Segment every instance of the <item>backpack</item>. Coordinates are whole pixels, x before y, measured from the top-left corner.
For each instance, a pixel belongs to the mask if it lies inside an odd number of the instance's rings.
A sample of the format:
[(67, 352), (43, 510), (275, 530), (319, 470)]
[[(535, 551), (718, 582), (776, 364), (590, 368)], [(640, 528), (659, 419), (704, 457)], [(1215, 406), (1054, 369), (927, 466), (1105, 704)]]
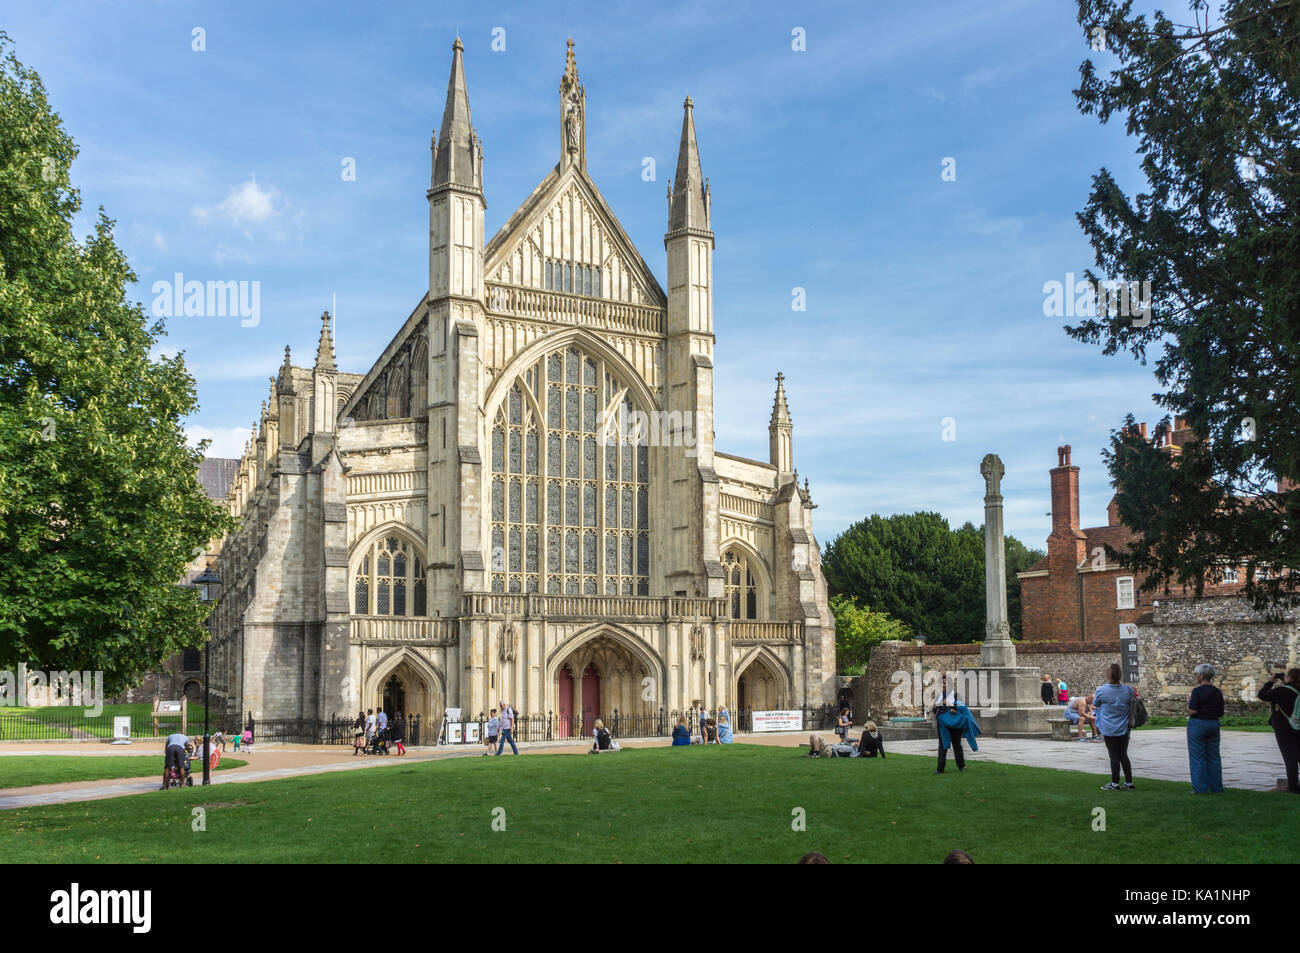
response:
[[(1295, 696), (1295, 700), (1290, 715), (1278, 705), (1278, 710), (1286, 719), (1291, 729), (1295, 731), (1300, 731), (1300, 692), (1289, 685), (1283, 684), (1281, 687), (1291, 690)], [(1274, 702), (1275, 706), (1279, 703)]]
[(1149, 717), (1147, 709), (1143, 701), (1134, 690), (1132, 700), (1130, 704), (1129, 719), (1129, 729), (1139, 728), (1145, 725), (1148, 721)]
[(600, 750), (608, 750), (610, 747), (610, 735), (607, 729), (601, 728), (597, 730), (597, 745)]

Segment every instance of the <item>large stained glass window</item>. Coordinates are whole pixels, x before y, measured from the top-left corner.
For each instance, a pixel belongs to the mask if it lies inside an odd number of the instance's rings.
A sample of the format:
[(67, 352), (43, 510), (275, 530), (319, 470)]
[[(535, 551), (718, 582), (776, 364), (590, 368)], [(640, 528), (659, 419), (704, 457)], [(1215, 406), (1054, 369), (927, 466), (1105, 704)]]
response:
[(416, 553), (414, 545), (401, 536), (394, 534), (376, 539), (353, 565), (353, 613), (362, 615), (425, 616), (427, 612), (427, 585), (421, 558)]
[(514, 382), (496, 416), (490, 438), (490, 574), (492, 592), (592, 595), (649, 595), (648, 448), (615, 432), (602, 438), (601, 427), (621, 409), (625, 420), (634, 408), (623, 384), (599, 360), (571, 347), (550, 352)]

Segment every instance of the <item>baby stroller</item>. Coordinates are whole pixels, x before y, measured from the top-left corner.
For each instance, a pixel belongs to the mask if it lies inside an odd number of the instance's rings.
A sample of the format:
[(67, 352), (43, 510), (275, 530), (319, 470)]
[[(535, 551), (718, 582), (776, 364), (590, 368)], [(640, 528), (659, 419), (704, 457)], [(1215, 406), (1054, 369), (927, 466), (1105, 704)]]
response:
[(388, 750), (387, 731), (382, 732), (377, 732), (369, 741), (365, 751), (366, 754), (379, 755), (388, 755)]
[(185, 756), (182, 771), (178, 771), (174, 764), (168, 765), (166, 772), (166, 787), (170, 789), (184, 786), (188, 787), (193, 786), (193, 780), (190, 768), (190, 764), (194, 754), (193, 744), (187, 744), (185, 748)]

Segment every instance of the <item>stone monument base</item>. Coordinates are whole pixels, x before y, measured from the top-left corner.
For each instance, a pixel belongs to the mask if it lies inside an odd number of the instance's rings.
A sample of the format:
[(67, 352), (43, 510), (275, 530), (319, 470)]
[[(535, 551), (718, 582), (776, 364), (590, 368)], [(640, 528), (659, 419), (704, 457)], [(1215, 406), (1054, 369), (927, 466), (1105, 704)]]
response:
[(1037, 668), (1027, 667), (983, 667), (961, 670), (960, 679), (969, 697), (965, 699), (979, 723), (982, 734), (995, 737), (1009, 735), (1050, 738), (1051, 720), (1061, 720), (1061, 707), (1044, 705), (1040, 694), (1041, 674)]

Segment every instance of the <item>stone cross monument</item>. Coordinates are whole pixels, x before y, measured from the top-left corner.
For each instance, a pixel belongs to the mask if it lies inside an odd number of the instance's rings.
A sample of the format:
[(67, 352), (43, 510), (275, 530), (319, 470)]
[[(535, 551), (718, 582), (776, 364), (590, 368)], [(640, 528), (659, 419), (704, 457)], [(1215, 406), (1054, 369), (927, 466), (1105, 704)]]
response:
[(1018, 667), (1016, 649), (1011, 640), (1008, 616), (1001, 480), (1006, 469), (997, 455), (990, 453), (983, 458), (980, 468), (985, 484), (986, 622), (979, 668), (961, 672), (959, 678), (965, 698), (975, 712), (984, 732), (996, 735), (1040, 737), (1050, 736), (1050, 718), (1060, 714), (1055, 707), (1042, 705), (1038, 692), (1039, 673), (1036, 668)]
[(990, 453), (983, 458), (980, 469), (985, 481), (985, 498), (986, 616), (985, 640), (981, 650), (981, 664), (986, 667), (1016, 667), (1016, 651), (1010, 637), (1008, 618), (1004, 535), (1003, 528), (1003, 500), (1000, 490), (1001, 479), (1005, 473), (1005, 468), (998, 455)]

